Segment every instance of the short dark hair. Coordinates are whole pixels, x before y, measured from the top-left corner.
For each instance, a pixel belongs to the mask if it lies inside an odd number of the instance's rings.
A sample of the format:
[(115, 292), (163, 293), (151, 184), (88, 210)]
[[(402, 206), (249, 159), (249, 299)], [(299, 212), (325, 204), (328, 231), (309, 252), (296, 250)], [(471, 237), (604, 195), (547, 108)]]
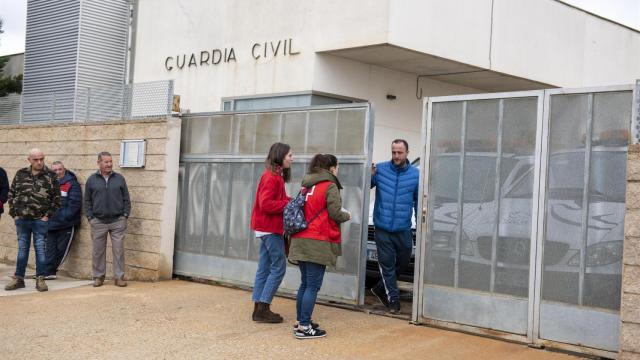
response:
[(290, 145), (278, 142), (275, 142), (270, 148), (266, 161), (266, 165), (270, 170), (274, 172), (278, 170), (278, 168), (282, 170), (282, 175), (285, 182), (289, 182), (291, 175), (291, 168), (282, 168), (284, 159), (291, 149)]
[(409, 146), (407, 141), (403, 139), (396, 139), (392, 141), (392, 144), (397, 144), (401, 143), (404, 144), (405, 148), (408, 153), (409, 149)]
[(107, 156), (112, 157), (111, 153), (106, 151), (103, 151), (98, 154), (98, 161), (102, 160), (102, 157)]
[(309, 173), (318, 173), (321, 169), (328, 170), (332, 167), (336, 167), (338, 164), (338, 160), (334, 155), (330, 154), (316, 154), (312, 159), (309, 165)]

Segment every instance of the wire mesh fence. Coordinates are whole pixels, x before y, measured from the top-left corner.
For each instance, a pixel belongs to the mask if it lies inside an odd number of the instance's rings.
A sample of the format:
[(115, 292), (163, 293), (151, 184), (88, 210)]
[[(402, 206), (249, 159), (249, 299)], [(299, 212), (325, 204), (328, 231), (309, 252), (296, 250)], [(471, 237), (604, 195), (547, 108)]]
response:
[(169, 116), (171, 112), (173, 93), (173, 80), (167, 80), (98, 88), (79, 88), (73, 91), (18, 95), (14, 94), (0, 98), (0, 124), (34, 123), (43, 122), (76, 122), (137, 119), (146, 118), (157, 118)]

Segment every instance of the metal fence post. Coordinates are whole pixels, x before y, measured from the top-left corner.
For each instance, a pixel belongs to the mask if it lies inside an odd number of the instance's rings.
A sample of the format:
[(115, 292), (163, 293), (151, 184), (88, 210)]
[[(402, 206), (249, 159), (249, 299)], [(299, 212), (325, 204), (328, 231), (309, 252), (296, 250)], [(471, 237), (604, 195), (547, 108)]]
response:
[(173, 103), (174, 83), (173, 79), (168, 81), (167, 96), (167, 116), (170, 116), (172, 111)]

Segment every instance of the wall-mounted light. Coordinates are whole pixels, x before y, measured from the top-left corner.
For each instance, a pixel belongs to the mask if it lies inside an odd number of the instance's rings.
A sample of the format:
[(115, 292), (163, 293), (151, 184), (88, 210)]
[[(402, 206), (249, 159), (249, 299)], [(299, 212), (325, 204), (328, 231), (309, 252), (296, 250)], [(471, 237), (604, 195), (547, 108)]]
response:
[(387, 94), (386, 97), (387, 100), (396, 100), (397, 97), (396, 96), (391, 94)]

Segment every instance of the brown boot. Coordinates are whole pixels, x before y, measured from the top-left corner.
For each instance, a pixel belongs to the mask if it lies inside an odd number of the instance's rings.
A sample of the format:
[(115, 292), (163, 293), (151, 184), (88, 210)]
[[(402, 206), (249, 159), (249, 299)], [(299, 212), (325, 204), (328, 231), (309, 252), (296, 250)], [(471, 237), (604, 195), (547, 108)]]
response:
[(257, 319), (258, 314), (259, 302), (255, 302), (254, 305), (254, 309), (252, 315), (252, 320), (254, 321), (258, 321), (258, 317)]
[(94, 278), (93, 287), (99, 287), (103, 285), (104, 283), (104, 276), (100, 277), (98, 277)]
[(13, 278), (10, 283), (5, 286), (5, 290), (8, 291), (14, 290), (25, 287), (24, 279), (16, 277), (13, 277)]
[(271, 311), (270, 308), (270, 304), (265, 304), (265, 312), (269, 318), (273, 320), (274, 323), (279, 323), (283, 322), (283, 317), (280, 315)]
[(48, 291), (48, 286), (47, 286), (43, 276), (38, 276), (36, 279), (36, 287), (37, 291), (41, 292)]
[(120, 279), (115, 279), (114, 284), (119, 287), (125, 287), (127, 286), (127, 282), (123, 279), (125, 278), (118, 278)]
[(253, 318), (254, 321), (264, 323), (280, 323), (284, 320), (279, 315), (272, 313), (269, 309), (269, 304), (260, 302), (257, 305), (257, 310)]

